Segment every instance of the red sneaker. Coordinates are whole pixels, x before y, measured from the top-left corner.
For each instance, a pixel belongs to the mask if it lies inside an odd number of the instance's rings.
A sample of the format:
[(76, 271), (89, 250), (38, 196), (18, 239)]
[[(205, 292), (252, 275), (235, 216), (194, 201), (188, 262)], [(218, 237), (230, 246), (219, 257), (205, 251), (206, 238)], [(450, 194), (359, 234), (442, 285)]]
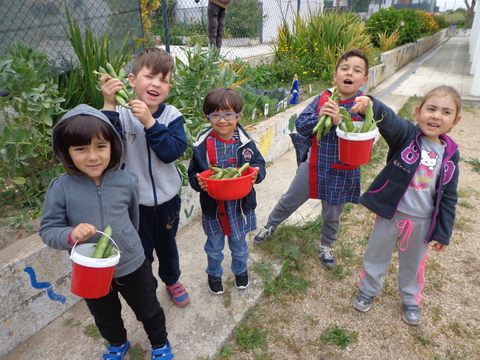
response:
[(189, 295), (184, 287), (181, 283), (177, 281), (174, 285), (166, 286), (166, 289), (173, 302), (179, 307), (184, 307), (188, 304), (190, 303), (190, 299)]

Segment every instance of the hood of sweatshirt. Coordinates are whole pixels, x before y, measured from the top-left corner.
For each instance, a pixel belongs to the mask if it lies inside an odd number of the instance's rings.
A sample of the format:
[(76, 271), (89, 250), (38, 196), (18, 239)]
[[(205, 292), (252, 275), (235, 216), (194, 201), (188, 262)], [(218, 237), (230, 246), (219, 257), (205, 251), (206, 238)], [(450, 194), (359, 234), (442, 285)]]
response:
[[(88, 105), (81, 104), (70, 110), (62, 116), (62, 117), (54, 127), (54, 129), (63, 121), (74, 116), (81, 115), (92, 116), (97, 118), (105, 122), (114, 129), (115, 134), (117, 139), (121, 145), (123, 145), (122, 140), (120, 136), (105, 114), (98, 110)], [(53, 145), (53, 138), (52, 143)]]

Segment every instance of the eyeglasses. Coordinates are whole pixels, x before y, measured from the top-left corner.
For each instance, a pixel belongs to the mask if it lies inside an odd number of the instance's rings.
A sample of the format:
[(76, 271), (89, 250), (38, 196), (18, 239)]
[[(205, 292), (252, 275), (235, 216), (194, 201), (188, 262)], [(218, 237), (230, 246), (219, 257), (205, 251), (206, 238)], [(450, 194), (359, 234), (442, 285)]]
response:
[(218, 121), (222, 118), (223, 118), (228, 121), (232, 121), (237, 119), (238, 115), (238, 113), (232, 112), (228, 112), (224, 114), (223, 115), (219, 113), (212, 113), (206, 116), (211, 121)]

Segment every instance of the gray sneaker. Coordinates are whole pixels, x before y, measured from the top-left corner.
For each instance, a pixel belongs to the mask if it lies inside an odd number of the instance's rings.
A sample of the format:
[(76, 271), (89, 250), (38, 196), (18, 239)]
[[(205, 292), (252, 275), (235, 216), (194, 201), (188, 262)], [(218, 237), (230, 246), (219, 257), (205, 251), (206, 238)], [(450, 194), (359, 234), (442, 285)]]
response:
[(320, 251), (319, 257), (320, 257), (322, 264), (325, 268), (330, 268), (334, 266), (335, 264), (335, 260), (333, 256), (331, 247), (320, 245), (319, 251)]
[(275, 230), (275, 226), (270, 226), (268, 227), (266, 226), (262, 228), (255, 237), (254, 239), (254, 243), (258, 245), (260, 245), (262, 244), (270, 238), (273, 234)]
[(403, 315), (402, 317), (404, 321), (408, 324), (413, 326), (417, 326), (419, 324), (421, 317), (421, 313), (419, 309), (418, 305), (408, 305), (402, 304), (403, 310)]
[(370, 310), (372, 302), (374, 298), (373, 296), (369, 296), (361, 291), (360, 291), (356, 297), (354, 301), (354, 308), (359, 311), (364, 312), (366, 312)]

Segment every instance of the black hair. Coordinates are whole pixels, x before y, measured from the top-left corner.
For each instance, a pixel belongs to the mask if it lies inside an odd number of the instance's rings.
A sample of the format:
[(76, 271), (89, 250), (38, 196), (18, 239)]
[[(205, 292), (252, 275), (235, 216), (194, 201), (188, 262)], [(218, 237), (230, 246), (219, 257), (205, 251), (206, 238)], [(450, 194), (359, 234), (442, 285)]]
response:
[(369, 61), (366, 55), (361, 51), (357, 49), (352, 49), (342, 54), (337, 63), (335, 71), (338, 71), (338, 69), (342, 61), (346, 60), (350, 57), (358, 57), (362, 59), (365, 63), (365, 76), (368, 76), (369, 70)]
[(216, 111), (223, 110), (231, 109), (238, 113), (242, 112), (243, 106), (243, 101), (239, 93), (235, 90), (230, 88), (221, 87), (217, 87), (210, 90), (204, 100), (203, 107), (203, 111), (205, 115), (207, 115)]
[(80, 174), (81, 172), (74, 164), (68, 150), (72, 146), (90, 145), (92, 138), (97, 137), (110, 142), (111, 150), (110, 162), (105, 171), (118, 168), (120, 164), (122, 155), (122, 145), (114, 128), (106, 122), (94, 116), (86, 115), (77, 115), (61, 120), (55, 127), (53, 133), (53, 149), (54, 153), (61, 162), (68, 173), (75, 176)]

